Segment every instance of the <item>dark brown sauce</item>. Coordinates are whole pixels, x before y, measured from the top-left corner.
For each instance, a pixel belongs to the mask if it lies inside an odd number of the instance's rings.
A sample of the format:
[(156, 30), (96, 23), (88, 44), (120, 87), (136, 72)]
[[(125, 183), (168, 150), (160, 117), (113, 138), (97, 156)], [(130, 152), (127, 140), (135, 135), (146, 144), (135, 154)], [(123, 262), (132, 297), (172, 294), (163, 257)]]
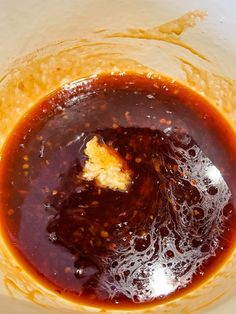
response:
[[(23, 266), (48, 287), (62, 295), (87, 305), (109, 308), (134, 308), (162, 302), (186, 292), (202, 282), (219, 268), (233, 249), (235, 242), (235, 195), (236, 177), (235, 173), (236, 147), (235, 133), (221, 115), (201, 97), (182, 86), (167, 80), (150, 79), (133, 75), (120, 76), (106, 76), (70, 84), (50, 95), (26, 114), (14, 129), (3, 147), (0, 173), (1, 177), (1, 225), (6, 241)], [(132, 182), (126, 193), (97, 186), (94, 181), (85, 181), (81, 175), (86, 158), (84, 151), (87, 142), (94, 136), (115, 150), (127, 163), (132, 172)]]

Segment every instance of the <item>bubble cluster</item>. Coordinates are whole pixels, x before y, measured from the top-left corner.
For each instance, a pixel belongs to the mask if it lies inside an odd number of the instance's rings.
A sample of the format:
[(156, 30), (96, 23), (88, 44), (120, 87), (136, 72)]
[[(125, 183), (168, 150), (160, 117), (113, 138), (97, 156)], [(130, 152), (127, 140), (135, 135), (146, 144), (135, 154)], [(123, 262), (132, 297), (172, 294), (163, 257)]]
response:
[[(170, 138), (171, 150), (163, 159), (162, 167), (167, 168), (166, 159), (173, 158), (179, 169), (171, 177), (167, 189), (166, 200), (171, 201), (160, 210), (166, 211), (163, 219), (156, 217), (149, 228), (149, 233), (144, 237), (134, 236), (130, 241), (128, 247), (124, 248), (121, 245), (114, 255), (105, 258), (102, 265), (106, 265), (99, 281), (99, 288), (108, 291), (111, 299), (119, 295), (124, 295), (135, 303), (150, 301), (158, 297), (162, 297), (190, 284), (194, 275), (203, 275), (204, 265), (210, 257), (215, 256), (219, 245), (220, 238), (223, 234), (227, 218), (224, 213), (231, 196), (229, 188), (218, 170), (187, 134), (174, 134), (170, 132), (166, 135)], [(110, 283), (111, 279), (116, 289), (111, 289)], [(163, 173), (168, 177), (168, 170), (164, 169)]]

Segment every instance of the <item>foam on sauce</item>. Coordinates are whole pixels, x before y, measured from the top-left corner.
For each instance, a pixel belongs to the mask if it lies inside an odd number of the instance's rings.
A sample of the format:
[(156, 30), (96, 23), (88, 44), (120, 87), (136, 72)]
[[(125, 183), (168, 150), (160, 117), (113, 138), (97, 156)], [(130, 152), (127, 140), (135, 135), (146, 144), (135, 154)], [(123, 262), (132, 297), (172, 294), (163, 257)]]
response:
[[(216, 270), (230, 253), (235, 243), (235, 189), (236, 177), (233, 171), (236, 157), (235, 135), (227, 123), (204, 99), (182, 86), (165, 81), (153, 80), (132, 75), (122, 76), (104, 76), (70, 85), (55, 92), (32, 109), (19, 123), (8, 139), (3, 150), (1, 169), (1, 188), (3, 192), (1, 213), (5, 236), (14, 253), (24, 266), (46, 285), (61, 294), (92, 306), (133, 308), (154, 302), (158, 303), (177, 296), (200, 283)], [(123, 174), (129, 169), (132, 173), (124, 190), (97, 183), (96, 176), (83, 177), (90, 158), (85, 149), (94, 138), (121, 159), (126, 168), (118, 167)]]

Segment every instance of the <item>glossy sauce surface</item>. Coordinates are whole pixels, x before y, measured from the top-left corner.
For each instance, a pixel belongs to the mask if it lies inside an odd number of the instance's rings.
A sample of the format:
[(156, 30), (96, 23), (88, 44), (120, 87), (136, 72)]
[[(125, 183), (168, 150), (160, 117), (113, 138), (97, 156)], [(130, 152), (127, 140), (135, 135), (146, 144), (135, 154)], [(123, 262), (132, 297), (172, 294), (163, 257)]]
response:
[[(191, 289), (217, 270), (232, 250), (235, 243), (235, 191), (236, 177), (235, 173), (236, 149), (235, 134), (223, 118), (204, 99), (180, 85), (163, 80), (128, 75), (124, 76), (106, 76), (70, 84), (50, 95), (27, 113), (14, 129), (3, 148), (0, 173), (1, 177), (1, 226), (5, 237), (14, 254), (28, 270), (48, 287), (63, 295), (88, 305), (115, 308), (132, 308), (165, 301)], [(100, 186), (94, 181), (85, 181), (82, 174), (86, 159), (85, 144), (95, 136), (113, 150), (125, 161), (132, 172), (132, 181), (126, 192), (116, 191)]]

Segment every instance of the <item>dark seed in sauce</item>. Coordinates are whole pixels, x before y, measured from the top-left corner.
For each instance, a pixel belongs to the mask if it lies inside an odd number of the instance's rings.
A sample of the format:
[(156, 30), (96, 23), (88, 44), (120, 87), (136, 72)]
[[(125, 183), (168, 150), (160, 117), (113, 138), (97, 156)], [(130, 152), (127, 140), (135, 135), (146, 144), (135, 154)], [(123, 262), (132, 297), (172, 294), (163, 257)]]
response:
[[(62, 295), (87, 305), (111, 308), (134, 308), (166, 301), (190, 290), (206, 279), (220, 267), (232, 250), (235, 243), (235, 182), (236, 141), (233, 131), (224, 119), (207, 101), (181, 85), (171, 83), (167, 80), (150, 79), (133, 75), (120, 76), (104, 76), (68, 85), (50, 95), (27, 113), (17, 125), (3, 147), (0, 173), (1, 177), (1, 226), (6, 241), (21, 264), (42, 283)], [(132, 180), (125, 192), (98, 185), (96, 180), (84, 180), (83, 171), (87, 157), (84, 152), (87, 143), (95, 136), (123, 159), (132, 173)]]

